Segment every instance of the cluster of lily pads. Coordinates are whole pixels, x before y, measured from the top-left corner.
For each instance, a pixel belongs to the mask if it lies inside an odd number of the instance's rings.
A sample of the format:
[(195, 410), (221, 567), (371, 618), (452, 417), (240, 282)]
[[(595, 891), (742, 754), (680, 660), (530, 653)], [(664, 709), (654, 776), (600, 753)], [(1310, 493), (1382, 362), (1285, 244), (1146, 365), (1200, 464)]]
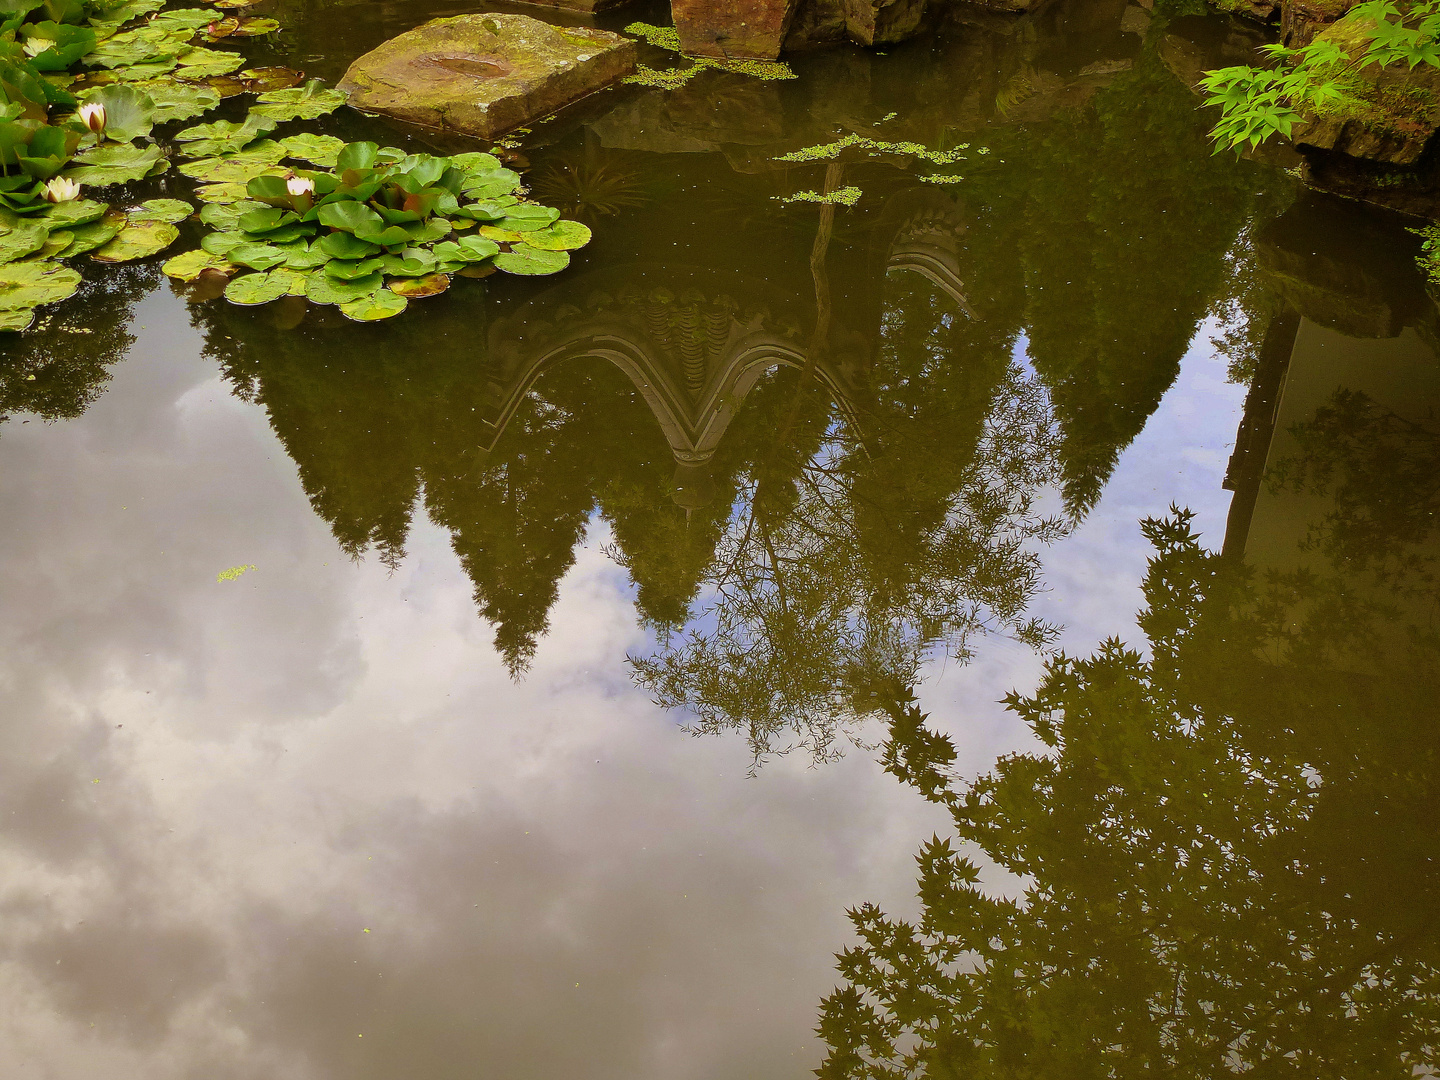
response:
[[(235, 73), (245, 62), (240, 53), (206, 48), (201, 42), (270, 32), (279, 26), (274, 20), (227, 15), (213, 7), (162, 11), (164, 0), (0, 0), (0, 330), (22, 330), (32, 323), (36, 306), (65, 299), (79, 287), (80, 275), (61, 261), (86, 253), (100, 262), (124, 262), (153, 255), (178, 239), (176, 223), (194, 212), (188, 202), (159, 198), (122, 210), (83, 196), (84, 188), (105, 188), (159, 174), (169, 166), (159, 145), (135, 145), (158, 124), (198, 116), (234, 93), (282, 91), (299, 81), (299, 74), (281, 69)], [(213, 0), (216, 7), (243, 7), (253, 0)]]
[[(297, 295), (319, 304), (336, 304), (347, 317), (365, 322), (388, 318), (406, 310), (409, 300), (445, 292), (453, 275), (479, 277), (499, 270), (522, 275), (554, 274), (569, 265), (569, 252), (589, 242), (590, 230), (579, 222), (559, 220), (559, 210), (519, 199), (520, 177), (490, 153), (476, 152), (437, 157), (306, 133), (280, 140), (254, 139), (268, 128), (252, 114), (243, 124), (221, 121), (179, 133), (189, 147), (204, 142), (229, 151), (180, 168), (210, 182), (197, 193), (208, 202), (199, 219), (213, 230), (202, 239), (201, 248), (168, 260), (164, 273), (186, 282), (208, 274), (232, 275), (223, 292), (229, 301), (250, 306)], [(321, 168), (288, 167), (278, 163), (287, 158), (309, 161)]]
[[(86, 254), (99, 262), (123, 262), (153, 256), (174, 244), (195, 207), (179, 199), (154, 199), (123, 210), (86, 196), (84, 190), (137, 182), (169, 170), (172, 156), (184, 160), (178, 171), (196, 182), (201, 224), (211, 227), (200, 248), (169, 260), (164, 272), (184, 282), (203, 276), (228, 278), (223, 294), (237, 304), (258, 304), (287, 295), (339, 305), (348, 317), (370, 320), (399, 314), (411, 298), (443, 292), (453, 275), (483, 276), (497, 269), (519, 274), (549, 274), (568, 266), (569, 252), (589, 242), (589, 230), (521, 197), (521, 178), (489, 153), (437, 157), (306, 133), (273, 139), (278, 124), (323, 117), (345, 103), (346, 95), (283, 67), (243, 70), (244, 56), (200, 43), (278, 30), (275, 20), (224, 14), (214, 9), (241, 9), (255, 0), (208, 0), (212, 8), (164, 9), (165, 0), (0, 0), (0, 330), (22, 330), (33, 323), (35, 307), (65, 299), (77, 290), (81, 275), (62, 261)], [(177, 132), (171, 155), (150, 136), (156, 125), (200, 117), (231, 95), (258, 93), (244, 120), (204, 122)]]

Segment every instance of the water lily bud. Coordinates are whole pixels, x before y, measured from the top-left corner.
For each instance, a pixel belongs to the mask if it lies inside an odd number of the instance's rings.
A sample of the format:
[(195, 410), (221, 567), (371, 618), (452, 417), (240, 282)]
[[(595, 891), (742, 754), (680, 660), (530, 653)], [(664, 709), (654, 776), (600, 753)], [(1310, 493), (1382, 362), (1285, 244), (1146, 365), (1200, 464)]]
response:
[(98, 134), (105, 130), (107, 119), (106, 109), (103, 104), (95, 103), (88, 103), (80, 106), (77, 115), (79, 119), (89, 130)]
[(308, 178), (296, 176), (287, 178), (286, 185), (288, 193), (294, 197), (313, 194), (315, 189), (314, 182)]
[(56, 177), (46, 182), (44, 196), (47, 201), (54, 203), (68, 202), (77, 199), (81, 191), (81, 186), (78, 182), (62, 177)]

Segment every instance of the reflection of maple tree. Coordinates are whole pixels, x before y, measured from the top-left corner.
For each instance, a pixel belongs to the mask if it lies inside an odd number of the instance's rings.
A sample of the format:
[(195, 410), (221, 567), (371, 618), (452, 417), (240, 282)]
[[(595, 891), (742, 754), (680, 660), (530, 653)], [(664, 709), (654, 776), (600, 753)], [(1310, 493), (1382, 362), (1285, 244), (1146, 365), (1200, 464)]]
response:
[(846, 983), (822, 1004), (820, 1031), (830, 1048), (821, 1077), (1142, 1076), (1405, 1076), (1434, 1062), (1440, 1029), (1440, 843), (1431, 827), (1439, 795), (1435, 738), (1440, 681), (1436, 643), (1417, 638), (1403, 655), (1374, 644), (1366, 614), (1344, 599), (1344, 584), (1310, 575), (1259, 580), (1238, 563), (1204, 551), (1183, 515), (1143, 525), (1156, 550), (1145, 583), (1147, 607), (1140, 617), (1150, 656), (1110, 640), (1088, 658), (1056, 657), (1033, 695), (1006, 699), (1045, 744), (1046, 752), (1010, 755), (973, 783), (960, 783), (948, 770), (956, 752), (902, 693), (893, 700), (885, 766), (951, 811), (958, 835), (1026, 883), (1022, 897), (1000, 899), (980, 887), (978, 866), (945, 840), (933, 839), (919, 854), (922, 915), (916, 924), (891, 918), (870, 904), (851, 913), (862, 942), (839, 957)]

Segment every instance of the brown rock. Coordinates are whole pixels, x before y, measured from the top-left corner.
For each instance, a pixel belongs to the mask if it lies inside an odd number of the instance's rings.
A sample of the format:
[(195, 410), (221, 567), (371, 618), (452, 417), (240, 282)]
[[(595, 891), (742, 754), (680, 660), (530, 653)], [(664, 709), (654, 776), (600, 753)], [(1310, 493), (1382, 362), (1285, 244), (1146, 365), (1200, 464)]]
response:
[(1281, 43), (1289, 47), (1299, 48), (1309, 44), (1316, 36), (1338, 20), (1349, 10), (1353, 0), (1281, 0)]
[(773, 60), (778, 58), (795, 10), (796, 0), (672, 0), (671, 10), (683, 52), (690, 55), (720, 58)]
[(887, 45), (903, 41), (914, 34), (925, 13), (927, 0), (843, 0), (847, 34), (856, 43), (867, 46)]
[(436, 19), (387, 42), (353, 62), (339, 85), (356, 108), (433, 128), (458, 131), (490, 139), (544, 116), (633, 72), (636, 60), (635, 42), (619, 35), (587, 28), (553, 26), (527, 16), (495, 13)]

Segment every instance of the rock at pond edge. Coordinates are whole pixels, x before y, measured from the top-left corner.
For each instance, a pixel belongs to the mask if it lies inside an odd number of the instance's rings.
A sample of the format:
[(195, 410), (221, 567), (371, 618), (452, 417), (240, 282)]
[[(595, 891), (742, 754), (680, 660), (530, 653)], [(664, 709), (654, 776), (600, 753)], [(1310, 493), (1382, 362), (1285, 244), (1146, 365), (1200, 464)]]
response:
[(580, 27), (557, 27), (524, 15), (490, 13), (436, 19), (388, 41), (353, 62), (339, 84), (358, 110), (390, 116), (426, 127), (457, 131), (491, 140), (541, 118), (632, 73), (637, 60), (634, 41), (610, 32)]

